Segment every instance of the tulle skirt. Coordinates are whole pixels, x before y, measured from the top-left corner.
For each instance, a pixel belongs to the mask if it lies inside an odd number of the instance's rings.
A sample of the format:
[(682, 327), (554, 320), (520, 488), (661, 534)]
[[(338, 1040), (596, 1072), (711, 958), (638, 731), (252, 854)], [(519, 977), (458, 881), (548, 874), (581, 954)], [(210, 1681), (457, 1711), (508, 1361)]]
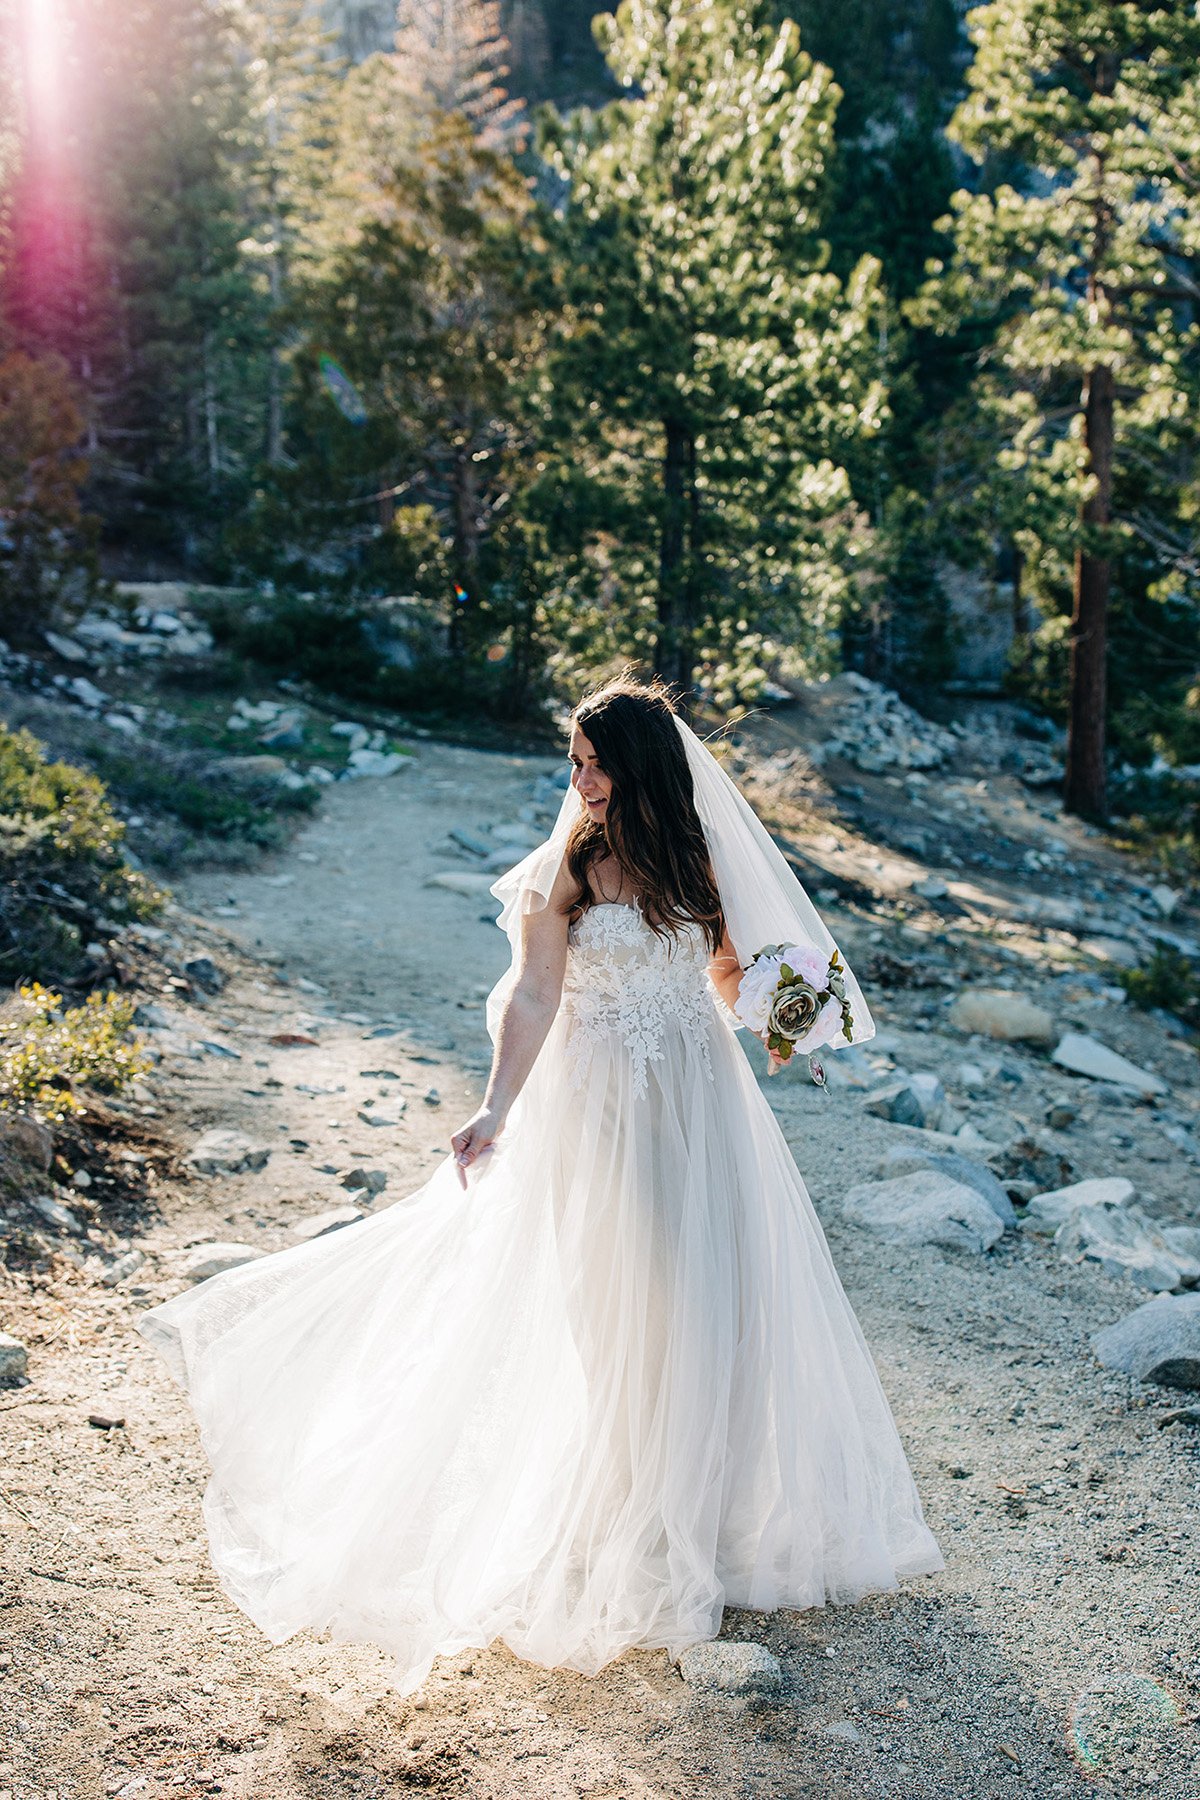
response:
[(449, 1156), (420, 1190), (365, 1220), (220, 1274), (143, 1313), (137, 1324), (189, 1397), (212, 1473), (202, 1503), (213, 1565), (224, 1592), (277, 1644), (306, 1626), (342, 1641), (374, 1643), (394, 1657), (399, 1691), (418, 1688), (437, 1656), (501, 1640), (523, 1659), (593, 1673), (630, 1646), (680, 1649), (716, 1634), (726, 1604), (764, 1610), (848, 1601), (942, 1567), (877, 1372), (786, 1142), (733, 1033), (718, 1020), (708, 1057), (676, 1026), (638, 1080), (620, 1040), (593, 1045), (581, 1080), (560, 1013), (497, 1147), (474, 1167), (464, 1193)]

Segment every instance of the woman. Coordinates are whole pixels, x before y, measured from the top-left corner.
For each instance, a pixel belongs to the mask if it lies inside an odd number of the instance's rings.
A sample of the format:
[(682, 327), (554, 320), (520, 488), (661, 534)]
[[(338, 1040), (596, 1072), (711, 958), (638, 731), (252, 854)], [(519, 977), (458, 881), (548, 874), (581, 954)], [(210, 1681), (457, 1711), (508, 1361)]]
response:
[[(735, 1036), (732, 1008), (743, 969), (768, 942), (835, 947), (811, 902), (728, 778), (655, 686), (621, 679), (580, 704), (571, 721), (571, 785), (551, 837), (495, 886), (515, 955), (488, 1008), (496, 1048), (483, 1106), (451, 1139), (453, 1153), (421, 1190), (363, 1223), (223, 1273), (146, 1312), (138, 1323), (189, 1395), (213, 1471), (203, 1506), (220, 1585), (278, 1643), (305, 1626), (387, 1649), (402, 1693), (421, 1685), (436, 1656), (501, 1640), (522, 1658), (592, 1673), (632, 1645), (678, 1651), (717, 1632), (725, 1604), (767, 1609), (847, 1601), (941, 1567), (878, 1376), (794, 1161)], [(845, 970), (854, 1043), (874, 1035), (865, 1000)]]

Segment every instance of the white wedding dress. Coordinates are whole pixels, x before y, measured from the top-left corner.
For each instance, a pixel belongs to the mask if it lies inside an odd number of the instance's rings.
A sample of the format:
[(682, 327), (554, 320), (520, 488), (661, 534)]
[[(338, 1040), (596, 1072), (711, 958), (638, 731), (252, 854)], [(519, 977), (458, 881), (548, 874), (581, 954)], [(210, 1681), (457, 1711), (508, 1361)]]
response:
[(423, 1188), (364, 1221), (225, 1272), (143, 1313), (137, 1324), (189, 1395), (212, 1471), (202, 1506), (221, 1587), (277, 1643), (305, 1626), (390, 1652), (401, 1692), (419, 1687), (436, 1656), (501, 1640), (522, 1658), (592, 1673), (631, 1645), (679, 1650), (718, 1631), (724, 1606), (804, 1608), (895, 1587), (901, 1577), (942, 1569), (875, 1366), (786, 1143), (710, 981), (699, 931), (664, 944), (632, 904), (593, 905), (572, 928), (561, 1008), (500, 1141), (474, 1166), (464, 1193), (449, 1156)]

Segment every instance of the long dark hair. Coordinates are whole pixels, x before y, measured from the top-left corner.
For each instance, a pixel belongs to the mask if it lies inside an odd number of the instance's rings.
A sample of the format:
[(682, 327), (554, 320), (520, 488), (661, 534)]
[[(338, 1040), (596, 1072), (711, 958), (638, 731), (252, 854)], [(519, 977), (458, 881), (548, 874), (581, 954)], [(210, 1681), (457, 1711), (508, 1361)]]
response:
[(571, 829), (566, 848), (566, 864), (579, 889), (565, 910), (575, 914), (594, 904), (587, 872), (594, 861), (610, 852), (639, 895), (646, 920), (661, 937), (672, 936), (689, 924), (699, 925), (714, 954), (723, 940), (725, 924), (717, 885), (695, 803), (692, 778), (669, 689), (660, 680), (646, 683), (624, 674), (581, 700), (571, 718), (592, 745), (602, 771), (612, 780), (612, 793), (602, 822), (582, 814)]

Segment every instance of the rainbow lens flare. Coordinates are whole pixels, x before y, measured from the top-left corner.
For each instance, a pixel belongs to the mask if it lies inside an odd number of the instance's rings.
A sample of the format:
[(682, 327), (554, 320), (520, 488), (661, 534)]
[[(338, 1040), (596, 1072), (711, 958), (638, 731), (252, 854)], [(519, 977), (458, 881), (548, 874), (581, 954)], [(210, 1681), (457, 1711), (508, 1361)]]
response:
[(1067, 1728), (1068, 1747), (1079, 1766), (1087, 1772), (1106, 1772), (1135, 1763), (1155, 1739), (1161, 1739), (1183, 1722), (1183, 1711), (1174, 1697), (1162, 1683), (1145, 1672), (1124, 1671), (1096, 1679), (1076, 1695), (1070, 1710)]
[(338, 409), (351, 424), (358, 425), (364, 424), (369, 414), (366, 405), (358, 389), (338, 363), (327, 354), (321, 354), (319, 361), (320, 372), (326, 388)]

